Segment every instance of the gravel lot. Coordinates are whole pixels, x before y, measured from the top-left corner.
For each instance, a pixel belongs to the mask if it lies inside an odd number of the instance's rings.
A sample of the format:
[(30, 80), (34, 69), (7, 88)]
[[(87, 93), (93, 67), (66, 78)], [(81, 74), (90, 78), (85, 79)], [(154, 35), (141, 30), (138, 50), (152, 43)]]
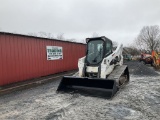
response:
[(54, 82), (45, 84), (37, 87), (16, 92), (1, 96), (0, 97), (0, 120), (40, 120), (38, 119), (47, 120), (160, 120), (160, 76), (159, 72), (154, 70), (153, 68), (148, 65), (144, 65), (138, 62), (127, 62), (130, 72), (130, 83), (118, 92), (115, 97), (111, 100), (101, 98), (86, 96), (88, 97), (77, 94), (57, 94), (56, 90), (60, 80), (55, 80)]

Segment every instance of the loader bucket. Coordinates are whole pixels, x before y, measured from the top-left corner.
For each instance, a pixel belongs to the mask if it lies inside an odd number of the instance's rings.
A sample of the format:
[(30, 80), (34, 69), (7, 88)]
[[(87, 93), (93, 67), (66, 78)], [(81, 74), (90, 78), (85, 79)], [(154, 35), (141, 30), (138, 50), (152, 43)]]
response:
[(105, 79), (99, 78), (86, 78), (76, 77), (68, 76), (64, 76), (61, 81), (58, 87), (57, 91), (64, 92), (76, 92), (81, 93), (85, 95), (96, 96), (106, 98), (112, 98), (115, 93), (117, 92), (118, 88), (116, 85), (116, 81), (114, 80)]

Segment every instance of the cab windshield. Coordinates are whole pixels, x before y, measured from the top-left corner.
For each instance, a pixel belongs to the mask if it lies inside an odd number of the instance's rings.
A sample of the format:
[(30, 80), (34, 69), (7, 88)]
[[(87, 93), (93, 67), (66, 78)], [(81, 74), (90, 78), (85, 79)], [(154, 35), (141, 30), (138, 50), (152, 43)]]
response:
[(103, 47), (104, 41), (100, 40), (96, 40), (92, 41), (89, 41), (88, 44), (87, 49), (88, 47), (86, 59), (89, 64), (97, 64), (102, 61), (103, 57), (104, 50)]

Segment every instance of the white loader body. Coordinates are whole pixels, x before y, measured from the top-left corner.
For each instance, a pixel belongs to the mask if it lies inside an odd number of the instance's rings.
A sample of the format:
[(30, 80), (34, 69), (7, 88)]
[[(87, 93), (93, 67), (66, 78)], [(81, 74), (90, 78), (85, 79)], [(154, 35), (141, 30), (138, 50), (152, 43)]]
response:
[[(121, 44), (120, 44), (113, 53), (108, 56), (104, 58), (101, 64), (101, 73), (100, 78), (106, 78), (106, 76), (110, 74), (113, 70), (116, 65), (122, 65), (123, 63), (123, 57), (122, 53), (123, 49), (123, 45)], [(79, 73), (79, 77), (84, 77), (84, 72), (85, 62), (85, 58), (87, 57), (83, 57), (79, 59), (78, 63)], [(91, 66), (86, 66), (86, 72), (89, 73), (98, 73), (98, 67), (96, 66), (97, 67)], [(118, 62), (115, 64), (109, 64), (114, 61), (111, 60), (115, 60)]]

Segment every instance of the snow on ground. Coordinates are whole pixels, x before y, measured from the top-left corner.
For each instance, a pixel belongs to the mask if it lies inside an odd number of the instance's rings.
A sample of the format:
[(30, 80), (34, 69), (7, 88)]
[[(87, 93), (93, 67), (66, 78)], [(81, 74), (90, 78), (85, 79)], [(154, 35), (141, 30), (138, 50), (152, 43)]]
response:
[(127, 62), (130, 72), (130, 83), (122, 89), (114, 96), (112, 100), (109, 100), (101, 98), (79, 95), (81, 94), (57, 94), (56, 90), (60, 80), (57, 80), (51, 83), (49, 83), (33, 88), (15, 92), (7, 95), (0, 96), (0, 120), (40, 120), (38, 119), (47, 120), (160, 120), (160, 76), (160, 72), (156, 71), (148, 65), (144, 65), (138, 62)]

